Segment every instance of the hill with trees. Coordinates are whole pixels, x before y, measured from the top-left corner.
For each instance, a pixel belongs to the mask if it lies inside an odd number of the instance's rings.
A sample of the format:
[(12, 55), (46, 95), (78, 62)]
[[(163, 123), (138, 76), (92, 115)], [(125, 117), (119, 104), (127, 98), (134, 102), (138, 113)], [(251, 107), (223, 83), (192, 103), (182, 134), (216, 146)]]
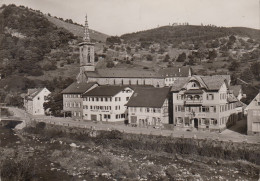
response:
[[(70, 19), (67, 19), (65, 20), (61, 18), (53, 17), (49, 14), (44, 16), (52, 23), (58, 27), (63, 28), (74, 34), (74, 35), (78, 37), (82, 37), (84, 34), (84, 30), (83, 25), (78, 24), (74, 22)], [(90, 32), (91, 41), (94, 42), (105, 42), (106, 40), (109, 36), (103, 33), (101, 33), (97, 31), (90, 29), (89, 34)]]

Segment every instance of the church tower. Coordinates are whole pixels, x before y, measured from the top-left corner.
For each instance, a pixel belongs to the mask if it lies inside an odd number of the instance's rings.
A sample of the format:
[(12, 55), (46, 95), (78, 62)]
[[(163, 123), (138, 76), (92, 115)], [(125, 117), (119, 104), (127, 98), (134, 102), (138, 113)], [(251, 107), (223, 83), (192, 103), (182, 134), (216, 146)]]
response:
[(87, 14), (86, 16), (84, 29), (84, 33), (83, 42), (79, 44), (80, 62), (80, 72), (77, 78), (78, 82), (87, 82), (87, 78), (85, 72), (91, 72), (95, 71), (94, 52), (94, 43), (91, 43), (90, 39), (88, 23), (87, 18)]

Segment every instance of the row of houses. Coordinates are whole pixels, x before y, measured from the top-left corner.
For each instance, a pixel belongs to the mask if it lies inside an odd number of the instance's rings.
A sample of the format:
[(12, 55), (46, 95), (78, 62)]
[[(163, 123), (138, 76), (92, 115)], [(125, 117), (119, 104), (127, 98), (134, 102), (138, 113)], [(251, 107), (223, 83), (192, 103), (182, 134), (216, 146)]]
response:
[(177, 128), (195, 128), (203, 130), (207, 129), (214, 130), (222, 130), (229, 126), (233, 125), (239, 119), (243, 116), (243, 110), (246, 106), (239, 100), (242, 94), (234, 95), (234, 90), (230, 90), (230, 77), (225, 75), (205, 76), (199, 76), (195, 75), (190, 77), (177, 78), (172, 86), (160, 87), (156, 87), (149, 85), (100, 85), (96, 82), (83, 83), (76, 82), (71, 85), (62, 92), (63, 96), (63, 110), (71, 112), (73, 117), (77, 119), (82, 119), (86, 120), (116, 122), (123, 121), (134, 126), (162, 126), (165, 124), (172, 124)]

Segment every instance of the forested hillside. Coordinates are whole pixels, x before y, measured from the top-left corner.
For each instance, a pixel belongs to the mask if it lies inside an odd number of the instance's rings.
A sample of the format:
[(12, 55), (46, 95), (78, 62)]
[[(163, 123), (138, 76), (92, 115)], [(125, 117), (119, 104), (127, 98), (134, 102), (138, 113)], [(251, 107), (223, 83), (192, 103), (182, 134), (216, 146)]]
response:
[(259, 36), (260, 31), (248, 28), (242, 28), (238, 27), (232, 28), (221, 27), (211, 26), (205, 26), (185, 25), (178, 26), (165, 26), (149, 30), (126, 34), (122, 35), (120, 38), (124, 39), (127, 42), (152, 42), (169, 44), (169, 43), (177, 45), (183, 42), (190, 42), (194, 43), (198, 41), (204, 41), (213, 40), (222, 37), (233, 35), (247, 36), (254, 39), (260, 39), (260, 34)]
[[(43, 74), (42, 68), (49, 69), (55, 69), (57, 63), (57, 59), (62, 58), (57, 56), (56, 60), (49, 60), (48, 62), (46, 55), (48, 55), (52, 50), (62, 48), (68, 45), (68, 41), (76, 40), (76, 38), (73, 34), (62, 28), (58, 28), (47, 20), (44, 16), (40, 14), (23, 7), (17, 7), (14, 5), (7, 6), (3, 6), (1, 9), (2, 13), (0, 15), (0, 58), (0, 71), (2, 75), (6, 76), (14, 74), (17, 74), (38, 76)], [(45, 60), (46, 64), (41, 66), (40, 62)]]

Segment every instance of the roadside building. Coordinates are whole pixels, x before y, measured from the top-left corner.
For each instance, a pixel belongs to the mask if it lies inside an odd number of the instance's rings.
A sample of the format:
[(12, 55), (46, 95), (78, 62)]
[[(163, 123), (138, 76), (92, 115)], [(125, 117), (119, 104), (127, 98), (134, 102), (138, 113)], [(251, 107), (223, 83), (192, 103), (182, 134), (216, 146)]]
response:
[(122, 121), (126, 121), (127, 119), (127, 108), (125, 105), (128, 101), (132, 95), (134, 91), (132, 87), (126, 86), (118, 86), (104, 85), (95, 88), (87, 92), (83, 95), (83, 119), (85, 120), (100, 121), (115, 122)]
[(221, 131), (232, 125), (234, 125), (238, 119), (238, 115), (240, 111), (239, 107), (243, 106), (243, 104), (238, 104), (239, 100), (229, 91), (229, 81), (227, 75), (201, 76), (195, 76), (195, 75), (189, 78), (183, 78), (177, 79), (171, 89), (172, 93), (173, 101), (173, 118), (174, 124), (176, 128), (183, 129), (189, 129), (210, 130)]
[(250, 135), (260, 135), (260, 92), (251, 102), (247, 107), (247, 134)]
[(97, 82), (82, 83), (75, 82), (73, 83), (61, 92), (63, 95), (63, 111), (68, 112), (70, 113), (73, 118), (82, 119), (83, 111), (83, 105), (82, 107), (83, 102), (82, 95), (88, 91), (89, 91), (98, 86)]
[(134, 126), (161, 126), (164, 124), (169, 124), (169, 100), (168, 102), (169, 96), (170, 88), (157, 88), (151, 87), (153, 88), (137, 88), (127, 104), (126, 105), (128, 108), (128, 119), (130, 124)]
[(26, 96), (24, 98), (24, 106), (27, 113), (34, 115), (45, 115), (45, 113), (43, 105), (47, 100), (47, 96), (51, 93), (47, 88), (38, 88), (34, 89), (28, 89)]

